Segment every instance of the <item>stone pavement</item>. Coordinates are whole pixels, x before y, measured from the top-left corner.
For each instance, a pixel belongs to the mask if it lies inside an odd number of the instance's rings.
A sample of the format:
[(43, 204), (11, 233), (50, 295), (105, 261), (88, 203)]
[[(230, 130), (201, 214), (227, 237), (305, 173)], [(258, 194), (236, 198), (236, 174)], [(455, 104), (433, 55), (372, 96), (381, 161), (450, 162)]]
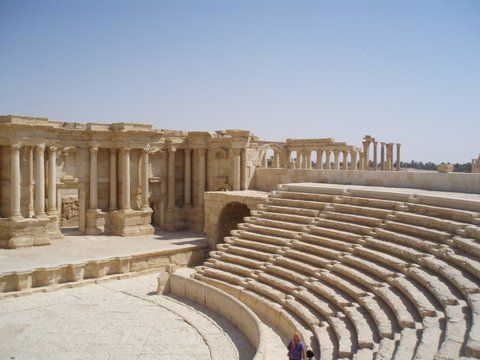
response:
[(102, 259), (113, 257), (126, 256), (172, 249), (179, 249), (194, 245), (205, 245), (205, 238), (203, 234), (190, 231), (183, 231), (169, 232), (157, 230), (155, 234), (125, 237), (111, 235), (105, 236), (92, 236), (76, 233), (59, 240), (53, 240), (51, 245), (14, 249), (0, 249), (0, 273), (15, 271), (24, 271), (42, 267), (48, 267), (78, 262)]
[[(4, 299), (0, 301), (0, 360), (27, 359), (190, 359), (234, 359), (247, 360), (253, 357), (254, 351), (245, 336), (226, 319), (199, 305), (187, 302), (181, 302), (174, 298), (155, 295), (156, 273), (128, 279), (107, 282), (76, 288), (15, 298)], [(281, 341), (275, 333), (269, 335), (281, 345)]]

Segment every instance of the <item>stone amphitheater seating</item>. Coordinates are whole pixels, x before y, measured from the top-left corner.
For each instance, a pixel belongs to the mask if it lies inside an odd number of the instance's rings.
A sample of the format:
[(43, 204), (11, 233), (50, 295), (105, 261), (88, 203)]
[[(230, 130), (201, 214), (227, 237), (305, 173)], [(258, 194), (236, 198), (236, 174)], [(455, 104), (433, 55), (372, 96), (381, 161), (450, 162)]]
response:
[(284, 321), (301, 333), (306, 344), (321, 354), (321, 359), (349, 358), (360, 359), (455, 359), (463, 357), (480, 358), (480, 213), (480, 203), (473, 200), (445, 198), (415, 192), (322, 185), (288, 184), (271, 193), (267, 203), (251, 213), (211, 255), (209, 260), (197, 269), (195, 278), (222, 289), (243, 301), (255, 311), (281, 327)]

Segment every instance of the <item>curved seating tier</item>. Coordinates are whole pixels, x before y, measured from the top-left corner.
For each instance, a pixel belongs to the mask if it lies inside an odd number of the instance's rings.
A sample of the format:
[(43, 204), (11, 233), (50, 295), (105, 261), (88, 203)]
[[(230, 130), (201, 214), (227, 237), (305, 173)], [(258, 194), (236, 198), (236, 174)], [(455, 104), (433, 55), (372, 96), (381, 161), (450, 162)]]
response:
[(461, 198), (456, 199), (412, 191), (314, 184), (287, 184), (270, 193), (267, 203), (251, 213), (210, 256), (209, 260), (197, 269), (195, 277), (233, 294), (253, 308), (277, 318), (277, 322), (286, 321), (301, 333), (307, 345), (320, 352), (321, 359), (349, 358), (360, 359), (454, 359), (462, 357), (480, 357), (480, 205), (478, 201)]

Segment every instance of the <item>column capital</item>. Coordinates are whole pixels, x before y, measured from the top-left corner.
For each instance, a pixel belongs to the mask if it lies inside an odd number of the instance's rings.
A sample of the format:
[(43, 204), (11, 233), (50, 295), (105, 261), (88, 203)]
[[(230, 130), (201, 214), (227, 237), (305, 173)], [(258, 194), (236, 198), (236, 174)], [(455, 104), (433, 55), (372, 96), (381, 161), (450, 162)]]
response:
[(35, 151), (38, 153), (43, 153), (45, 150), (45, 144), (37, 144), (35, 147)]
[(142, 154), (148, 154), (152, 152), (152, 150), (150, 146), (148, 145), (142, 148)]
[(206, 149), (204, 148), (198, 148), (200, 149), (195, 149), (196, 152), (201, 156), (206, 154)]
[(117, 154), (118, 150), (117, 148), (110, 148), (109, 151), (110, 149), (110, 154), (113, 155)]
[(97, 146), (94, 146), (89, 148), (90, 153), (95, 154), (93, 153), (98, 153), (99, 149)]
[(396, 144), (397, 148), (400, 148), (401, 144), (402, 143), (396, 143), (395, 146)]
[(174, 153), (178, 150), (177, 149), (175, 146), (171, 145), (169, 145), (167, 151), (170, 153)]
[(125, 154), (129, 153), (131, 149), (127, 147), (123, 148), (120, 148), (120, 152), (124, 154)]
[(49, 153), (52, 154), (56, 153), (56, 152), (58, 149), (58, 147), (56, 146), (49, 146), (48, 149)]

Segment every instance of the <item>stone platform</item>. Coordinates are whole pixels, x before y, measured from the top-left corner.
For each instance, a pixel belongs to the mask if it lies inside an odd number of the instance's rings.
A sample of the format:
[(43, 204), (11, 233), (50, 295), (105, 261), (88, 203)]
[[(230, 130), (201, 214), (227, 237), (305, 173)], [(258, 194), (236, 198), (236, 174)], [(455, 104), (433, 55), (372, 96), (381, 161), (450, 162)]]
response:
[(97, 281), (101, 278), (126, 277), (154, 269), (160, 269), (169, 264), (175, 264), (179, 266), (195, 265), (201, 263), (206, 254), (207, 246), (203, 234), (187, 231), (169, 232), (157, 231), (152, 235), (146, 235), (126, 237), (118, 236), (90, 236), (72, 232), (66, 232), (63, 239), (53, 241), (51, 245), (16, 249), (0, 249), (0, 297), (11, 296), (45, 290), (58, 287), (69, 287)]

